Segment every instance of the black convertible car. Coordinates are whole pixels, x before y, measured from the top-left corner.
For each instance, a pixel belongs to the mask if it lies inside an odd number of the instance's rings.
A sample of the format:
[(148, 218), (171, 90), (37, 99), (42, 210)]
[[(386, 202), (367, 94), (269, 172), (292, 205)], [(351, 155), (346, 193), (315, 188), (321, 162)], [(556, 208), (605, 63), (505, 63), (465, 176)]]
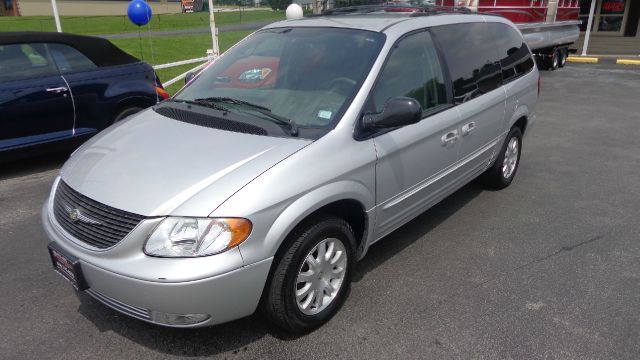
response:
[(60, 33), (32, 32), (0, 33), (0, 160), (15, 159), (32, 153), (50, 149), (55, 145), (78, 144), (109, 125), (169, 97), (151, 66), (124, 52), (106, 39)]

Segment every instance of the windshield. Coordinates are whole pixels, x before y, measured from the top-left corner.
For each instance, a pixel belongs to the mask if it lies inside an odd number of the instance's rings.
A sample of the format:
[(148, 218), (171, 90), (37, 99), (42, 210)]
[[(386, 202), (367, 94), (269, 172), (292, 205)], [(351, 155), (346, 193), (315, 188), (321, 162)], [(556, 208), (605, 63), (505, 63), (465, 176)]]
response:
[(333, 128), (357, 91), (382, 47), (385, 35), (369, 31), (323, 27), (319, 28), (281, 28), (259, 31), (232, 48), (217, 60), (177, 94), (173, 99), (177, 101), (215, 103), (233, 112), (240, 112), (291, 127), (303, 137), (313, 137), (321, 129), (320, 135)]

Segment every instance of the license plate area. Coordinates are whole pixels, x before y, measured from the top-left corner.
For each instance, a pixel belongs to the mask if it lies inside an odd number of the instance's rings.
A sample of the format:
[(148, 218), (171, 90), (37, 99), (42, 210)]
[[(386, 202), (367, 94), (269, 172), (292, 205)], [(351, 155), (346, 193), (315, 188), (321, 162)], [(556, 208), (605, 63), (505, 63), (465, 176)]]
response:
[(71, 284), (77, 291), (86, 290), (88, 286), (83, 276), (81, 266), (78, 258), (65, 252), (54, 241), (48, 244), (48, 249), (54, 270), (64, 278), (71, 283)]

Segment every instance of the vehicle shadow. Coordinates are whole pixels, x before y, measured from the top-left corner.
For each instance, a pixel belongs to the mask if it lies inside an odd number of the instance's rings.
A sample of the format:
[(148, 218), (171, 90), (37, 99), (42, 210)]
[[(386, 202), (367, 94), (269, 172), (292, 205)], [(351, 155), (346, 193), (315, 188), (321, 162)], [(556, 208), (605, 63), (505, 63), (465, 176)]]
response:
[(64, 151), (58, 151), (27, 158), (0, 163), (0, 181), (8, 179), (15, 178), (60, 168), (69, 157), (73, 150), (68, 150)]
[(297, 339), (300, 335), (292, 335), (282, 331), (270, 323), (258, 312), (248, 317), (231, 322), (211, 327), (190, 329), (180, 329), (163, 327), (137, 320), (121, 314), (105, 306), (85, 293), (78, 294), (80, 301), (78, 312), (94, 324), (100, 332), (112, 331), (144, 347), (169, 355), (189, 357), (213, 356), (222, 353), (230, 352), (237, 354), (247, 350), (247, 346), (267, 335), (284, 341)]
[(353, 281), (358, 283), (369, 272), (375, 269), (413, 243), (421, 238), (448, 218), (486, 189), (477, 181), (472, 181), (431, 208), (374, 244), (369, 249), (364, 259), (357, 263), (353, 275)]
[[(301, 335), (292, 335), (284, 332), (272, 325), (258, 312), (246, 318), (208, 328), (186, 329), (175, 329), (158, 326), (140, 321), (121, 314), (103, 305), (86, 294), (79, 294), (80, 302), (79, 313), (92, 322), (101, 332), (112, 331), (140, 345), (165, 354), (181, 356), (212, 356), (223, 352), (241, 353), (252, 343), (266, 336), (270, 336), (286, 341), (298, 339)], [(374, 270), (396, 254), (422, 237), (453, 214), (483, 191), (483, 187), (475, 182), (472, 182), (371, 247), (366, 257), (358, 263), (354, 272), (354, 281), (360, 281), (369, 272)]]

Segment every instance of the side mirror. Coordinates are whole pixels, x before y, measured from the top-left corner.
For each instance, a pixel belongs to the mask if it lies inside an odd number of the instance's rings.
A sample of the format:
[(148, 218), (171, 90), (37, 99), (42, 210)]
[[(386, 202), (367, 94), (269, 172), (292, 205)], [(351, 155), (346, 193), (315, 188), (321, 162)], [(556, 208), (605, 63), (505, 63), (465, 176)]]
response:
[(386, 102), (382, 111), (382, 112), (374, 114), (365, 114), (362, 121), (365, 128), (370, 129), (389, 128), (403, 126), (416, 123), (420, 121), (422, 117), (422, 109), (420, 104), (415, 99), (407, 97), (393, 97)]
[(197, 72), (191, 71), (190, 71), (186, 73), (184, 80), (185, 86), (188, 83), (196, 76)]

